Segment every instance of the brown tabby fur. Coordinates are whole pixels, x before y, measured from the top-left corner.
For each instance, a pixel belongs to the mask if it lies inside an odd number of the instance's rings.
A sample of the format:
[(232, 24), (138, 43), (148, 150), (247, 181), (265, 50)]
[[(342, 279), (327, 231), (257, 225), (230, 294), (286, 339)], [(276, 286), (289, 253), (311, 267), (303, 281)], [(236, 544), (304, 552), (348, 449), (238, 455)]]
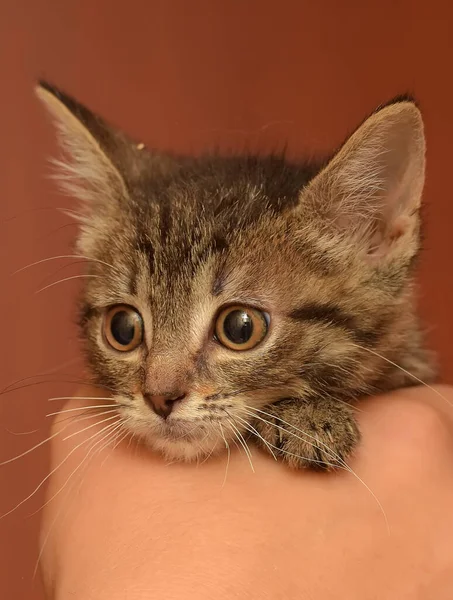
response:
[[(68, 161), (60, 164), (60, 178), (68, 191), (83, 201), (78, 251), (88, 258), (87, 274), (96, 275), (85, 280), (80, 320), (86, 351), (96, 382), (111, 389), (127, 427), (170, 458), (189, 460), (222, 450), (240, 434), (252, 436), (262, 447), (296, 467), (325, 468), (342, 465), (360, 439), (352, 405), (358, 397), (417, 383), (407, 372), (424, 381), (432, 379), (431, 357), (423, 349), (414, 306), (413, 266), (419, 247), (419, 209), (424, 167), (424, 138), (420, 112), (409, 98), (399, 98), (373, 113), (326, 165), (293, 165), (281, 157), (177, 157), (144, 150), (69, 97), (43, 82), (37, 91), (54, 116)], [(268, 337), (253, 350), (241, 352), (226, 349), (212, 337), (215, 318), (222, 306), (235, 303), (268, 311), (271, 321)], [(112, 350), (101, 333), (105, 309), (116, 304), (128, 304), (141, 311), (146, 336), (140, 348), (127, 354)], [(152, 412), (141, 394), (171, 395), (177, 389), (188, 393), (166, 421)]]

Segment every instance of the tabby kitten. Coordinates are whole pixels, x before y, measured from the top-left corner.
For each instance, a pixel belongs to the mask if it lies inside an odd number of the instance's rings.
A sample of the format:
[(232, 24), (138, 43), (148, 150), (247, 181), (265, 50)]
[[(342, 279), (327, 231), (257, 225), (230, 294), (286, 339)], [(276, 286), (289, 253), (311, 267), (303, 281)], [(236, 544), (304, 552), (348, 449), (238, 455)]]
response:
[(170, 459), (191, 460), (224, 450), (231, 442), (253, 437), (264, 449), (294, 467), (328, 468), (342, 465), (360, 439), (352, 405), (358, 397), (413, 384), (416, 377), (428, 382), (432, 377), (431, 358), (423, 348), (414, 307), (413, 270), (420, 242), (420, 206), (425, 170), (425, 144), (421, 114), (411, 98), (400, 97), (375, 111), (348, 139), (330, 161), (319, 166), (292, 164), (279, 157), (183, 157), (146, 150), (65, 94), (43, 81), (36, 90), (56, 122), (65, 160), (58, 162), (62, 186), (82, 203), (77, 252), (88, 259), (79, 323), (96, 383), (110, 388), (127, 428)]

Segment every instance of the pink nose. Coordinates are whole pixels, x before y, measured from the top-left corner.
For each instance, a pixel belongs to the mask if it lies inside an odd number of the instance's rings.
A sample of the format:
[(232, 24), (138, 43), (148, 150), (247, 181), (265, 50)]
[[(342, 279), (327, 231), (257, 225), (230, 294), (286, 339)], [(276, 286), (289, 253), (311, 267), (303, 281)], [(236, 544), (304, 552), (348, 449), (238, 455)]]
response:
[(143, 397), (145, 401), (152, 409), (156, 414), (165, 419), (170, 415), (176, 403), (184, 399), (186, 393), (177, 393), (165, 395), (155, 395), (144, 393)]

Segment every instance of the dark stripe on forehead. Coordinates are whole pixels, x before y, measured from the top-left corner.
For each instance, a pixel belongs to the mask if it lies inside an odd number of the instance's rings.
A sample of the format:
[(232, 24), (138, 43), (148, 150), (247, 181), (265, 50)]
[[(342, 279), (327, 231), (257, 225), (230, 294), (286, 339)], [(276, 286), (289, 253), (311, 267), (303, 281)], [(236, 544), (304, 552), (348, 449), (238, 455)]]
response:
[(159, 222), (161, 241), (163, 245), (165, 245), (169, 232), (171, 225), (171, 209), (170, 205), (168, 201), (164, 201), (160, 204), (159, 211)]
[(224, 288), (226, 279), (224, 272), (220, 267), (216, 272), (216, 273), (213, 280), (211, 292), (214, 297), (219, 296), (222, 292)]
[(139, 252), (143, 254), (148, 262), (150, 267), (150, 271), (152, 271), (154, 267), (154, 248), (151, 241), (147, 235), (143, 234), (138, 236), (137, 241), (137, 248)]
[(211, 246), (213, 254), (214, 253), (219, 253), (223, 251), (228, 249), (229, 245), (227, 240), (226, 240), (225, 236), (218, 232), (214, 233), (212, 242)]
[(226, 238), (222, 233), (214, 231), (211, 237), (202, 250), (199, 251), (196, 260), (197, 264), (200, 265), (204, 263), (210, 256), (222, 254), (226, 250), (229, 248), (229, 244)]
[[(150, 239), (145, 232), (141, 232), (137, 235), (136, 244), (136, 248), (139, 254), (143, 256), (148, 266), (149, 274), (152, 275), (155, 267), (155, 255), (154, 248)], [(129, 291), (134, 297), (137, 293), (137, 278), (139, 271), (139, 265), (141, 262), (140, 257), (135, 256), (134, 264), (131, 265), (130, 274)]]
[[(216, 266), (215, 273), (212, 283), (211, 293), (215, 296), (220, 295), (224, 288), (226, 277), (224, 270), (224, 258), (219, 256), (219, 262)], [(211, 247), (212, 251), (215, 255), (220, 255), (229, 248), (229, 243), (223, 235), (218, 232), (214, 234)]]
[(292, 319), (311, 322), (316, 322), (344, 329), (352, 334), (356, 341), (367, 346), (375, 344), (378, 340), (382, 332), (382, 327), (378, 327), (373, 329), (363, 329), (357, 324), (357, 320), (354, 316), (347, 313), (337, 306), (328, 304), (319, 304), (312, 303), (303, 306), (292, 311), (289, 315)]

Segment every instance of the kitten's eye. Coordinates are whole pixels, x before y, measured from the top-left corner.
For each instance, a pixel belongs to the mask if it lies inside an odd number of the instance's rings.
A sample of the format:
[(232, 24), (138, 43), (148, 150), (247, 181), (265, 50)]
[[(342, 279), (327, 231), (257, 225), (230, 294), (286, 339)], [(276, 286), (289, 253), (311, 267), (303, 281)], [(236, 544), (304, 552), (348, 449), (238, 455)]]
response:
[(141, 344), (143, 337), (143, 321), (141, 315), (132, 307), (125, 305), (117, 305), (109, 309), (105, 315), (104, 326), (104, 335), (110, 345), (115, 349), (119, 351), (126, 352), (133, 350)]
[(223, 345), (232, 350), (249, 350), (253, 348), (261, 342), (267, 334), (269, 318), (267, 314), (253, 308), (238, 306), (229, 306), (220, 313), (217, 319), (215, 327), (215, 335), (217, 340)]

